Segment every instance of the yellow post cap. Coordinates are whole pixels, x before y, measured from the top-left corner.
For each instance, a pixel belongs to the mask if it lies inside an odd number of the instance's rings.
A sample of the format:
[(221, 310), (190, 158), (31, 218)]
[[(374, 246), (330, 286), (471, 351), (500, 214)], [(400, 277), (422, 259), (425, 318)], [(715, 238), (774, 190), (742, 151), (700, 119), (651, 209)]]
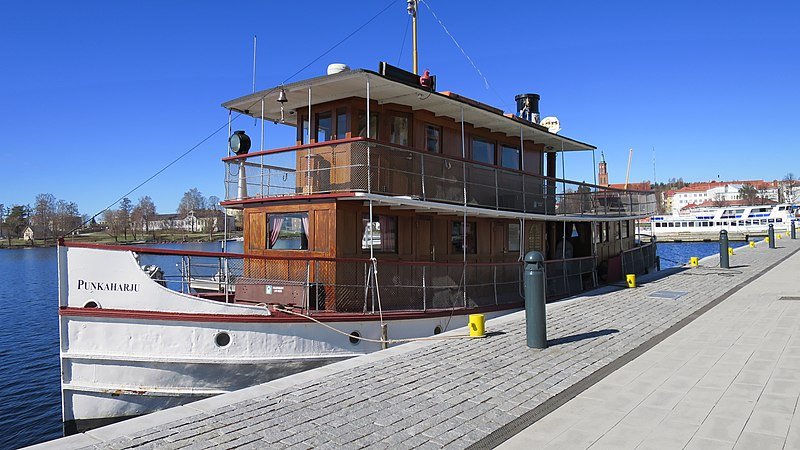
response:
[(691, 267), (698, 267), (699, 263), (699, 258), (695, 256), (691, 257), (690, 258), (690, 263)]
[(469, 335), (472, 337), (480, 337), (485, 335), (485, 318), (484, 314), (470, 314), (469, 317)]
[(626, 278), (627, 286), (630, 288), (635, 288), (636, 286), (636, 275), (634, 274), (626, 274)]

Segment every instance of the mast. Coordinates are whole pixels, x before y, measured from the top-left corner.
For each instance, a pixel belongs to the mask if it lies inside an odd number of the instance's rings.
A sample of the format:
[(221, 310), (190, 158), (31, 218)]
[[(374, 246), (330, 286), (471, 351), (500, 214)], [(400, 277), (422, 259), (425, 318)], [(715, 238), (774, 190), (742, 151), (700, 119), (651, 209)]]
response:
[(407, 11), (412, 17), (412, 71), (414, 74), (418, 74), (418, 51), (417, 28), (417, 14), (418, 0), (407, 0)]

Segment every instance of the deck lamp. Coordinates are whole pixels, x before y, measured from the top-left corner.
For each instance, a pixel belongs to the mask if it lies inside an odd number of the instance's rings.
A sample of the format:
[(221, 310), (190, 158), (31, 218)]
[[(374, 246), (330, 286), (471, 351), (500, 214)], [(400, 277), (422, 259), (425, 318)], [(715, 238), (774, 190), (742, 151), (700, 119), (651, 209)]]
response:
[(246, 154), (249, 150), (251, 146), (251, 140), (249, 136), (242, 130), (237, 130), (230, 137), (228, 142), (230, 151), (237, 155), (241, 155)]

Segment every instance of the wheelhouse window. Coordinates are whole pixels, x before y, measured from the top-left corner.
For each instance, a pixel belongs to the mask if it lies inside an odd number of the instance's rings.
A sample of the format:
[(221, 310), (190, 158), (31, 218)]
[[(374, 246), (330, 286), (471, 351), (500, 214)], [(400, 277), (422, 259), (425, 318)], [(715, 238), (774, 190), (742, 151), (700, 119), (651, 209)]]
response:
[(332, 116), (330, 112), (316, 114), (315, 124), (316, 132), (316, 142), (323, 142), (328, 141), (333, 139), (333, 121)]
[(268, 214), (268, 227), (267, 234), (268, 248), (275, 250), (308, 250), (308, 235), (309, 225), (307, 212), (301, 213)]
[(630, 228), (631, 222), (629, 221), (625, 221), (620, 223), (621, 227), (621, 238), (625, 238), (629, 237), (630, 232)]
[(495, 163), (495, 147), (494, 143), (478, 138), (472, 138), (472, 160), (494, 165)]
[(397, 217), (385, 215), (373, 215), (373, 221), (370, 225), (369, 214), (362, 215), (362, 227), (363, 231), (361, 244), (362, 250), (369, 250), (372, 245), (373, 251), (388, 253), (397, 253)]
[(425, 127), (425, 132), (426, 140), (425, 145), (427, 150), (431, 152), (440, 153), (442, 149), (442, 132), (442, 128), (434, 125), (426, 124)]
[(475, 237), (476, 223), (474, 222), (452, 222), (451, 239), (453, 253), (462, 253), (465, 249), (467, 254), (473, 254), (477, 253), (476, 236)]
[(363, 111), (359, 111), (358, 119), (359, 129), (359, 137), (368, 137), (372, 139), (377, 139), (378, 133), (379, 118), (377, 113), (370, 113), (369, 136), (367, 136), (367, 130), (366, 113)]
[(336, 139), (347, 139), (347, 134), (350, 130), (349, 121), (349, 116), (346, 108), (338, 108), (336, 114)]
[(405, 146), (409, 145), (409, 117), (404, 115), (402, 116), (392, 116), (390, 124), (390, 142), (394, 144)]
[(514, 147), (503, 145), (501, 148), (501, 160), (500, 162), (502, 167), (518, 170), (522, 169), (521, 168), (521, 163), (520, 150)]
[(302, 116), (301, 121), (302, 125), (300, 129), (300, 135), (298, 140), (303, 144), (309, 144), (309, 123), (308, 116)]

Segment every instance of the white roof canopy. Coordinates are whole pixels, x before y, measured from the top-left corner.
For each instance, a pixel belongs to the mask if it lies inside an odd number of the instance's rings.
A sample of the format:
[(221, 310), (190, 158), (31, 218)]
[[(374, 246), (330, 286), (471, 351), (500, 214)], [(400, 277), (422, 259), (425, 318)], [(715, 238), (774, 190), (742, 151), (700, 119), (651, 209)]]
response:
[(524, 139), (544, 144), (548, 152), (594, 150), (594, 146), (549, 132), (546, 128), (520, 118), (506, 116), (499, 110), (462, 97), (427, 91), (420, 87), (411, 86), (384, 77), (372, 71), (357, 69), (305, 80), (264, 90), (223, 103), (223, 107), (254, 117), (276, 122), (280, 120), (280, 103), (276, 102), (282, 87), (288, 100), (285, 104), (285, 123), (296, 126), (298, 117), (292, 111), (308, 107), (308, 92), (310, 87), (312, 105), (353, 97), (366, 97), (367, 79), (370, 85), (370, 99), (382, 103), (393, 103), (409, 106), (415, 110), (424, 110), (460, 121), (463, 109), (464, 122), (511, 136), (519, 136), (522, 131)]

